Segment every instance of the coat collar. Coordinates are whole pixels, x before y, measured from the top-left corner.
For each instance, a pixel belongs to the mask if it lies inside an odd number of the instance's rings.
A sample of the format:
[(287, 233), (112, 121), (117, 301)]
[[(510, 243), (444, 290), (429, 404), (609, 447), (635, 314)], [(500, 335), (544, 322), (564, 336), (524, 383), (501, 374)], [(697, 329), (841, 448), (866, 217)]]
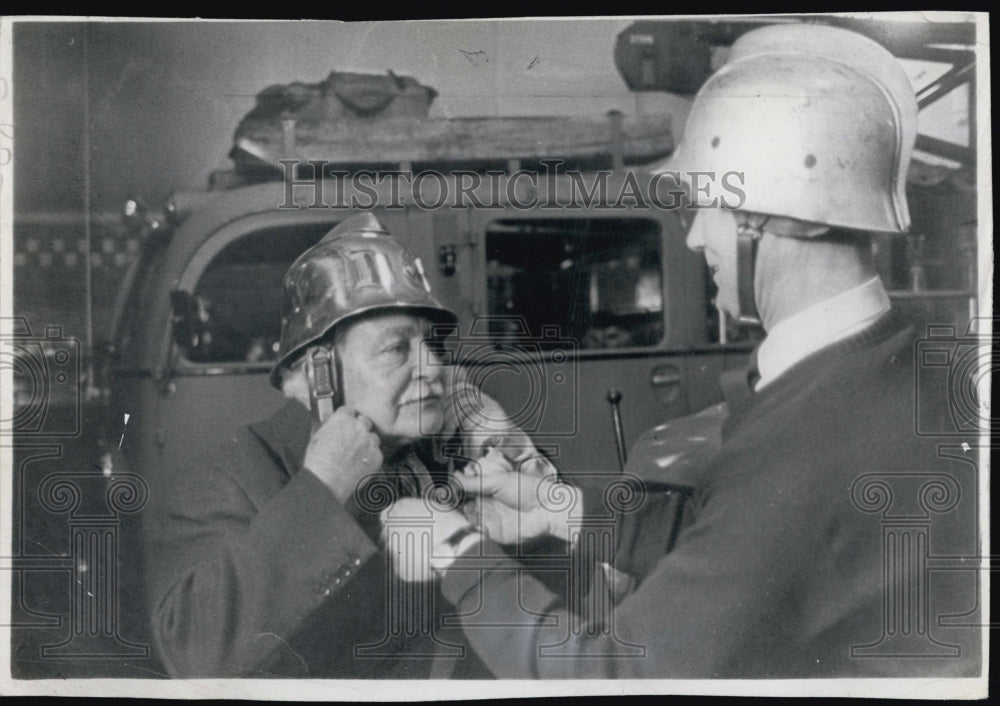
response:
[(759, 345), (750, 354), (746, 367), (723, 371), (719, 379), (721, 389), (725, 400), (730, 408), (737, 406), (752, 395), (759, 376), (757, 360)]
[(250, 425), (250, 429), (280, 461), (287, 474), (291, 477), (301, 469), (311, 432), (311, 413), (298, 401), (290, 400), (269, 418)]

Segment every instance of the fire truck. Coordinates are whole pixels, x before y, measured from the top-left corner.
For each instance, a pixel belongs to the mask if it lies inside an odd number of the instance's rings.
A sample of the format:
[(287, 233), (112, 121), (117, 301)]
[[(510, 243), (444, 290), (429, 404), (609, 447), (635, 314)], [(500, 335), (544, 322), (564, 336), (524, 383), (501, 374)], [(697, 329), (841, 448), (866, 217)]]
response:
[[(555, 449), (559, 466), (607, 471), (619, 467), (611, 413), (619, 411), (622, 428), (633, 434), (661, 421), (708, 407), (721, 399), (717, 381), (722, 370), (742, 364), (754, 337), (720, 325), (702, 257), (686, 248), (682, 214), (628, 199), (632, 183), (647, 189), (651, 180), (620, 168), (595, 173), (593, 184), (573, 173), (546, 176), (521, 166), (496, 173), (473, 193), (484, 204), (493, 192), (501, 197), (482, 208), (422, 208), (439, 188), (450, 194), (459, 190), (463, 171), (414, 182), (423, 190), (407, 194), (398, 208), (391, 207), (392, 185), (381, 184), (372, 212), (419, 257), (435, 295), (458, 313), (461, 323), (453, 348), (456, 362), (476, 370), (473, 379), (544, 446)], [(266, 383), (280, 333), (281, 281), (292, 261), (340, 221), (357, 212), (365, 190), (350, 181), (338, 184), (345, 207), (326, 201), (331, 181), (314, 182), (297, 175), (296, 180), (269, 181), (171, 200), (165, 219), (147, 222), (141, 257), (122, 289), (113, 350), (115, 402), (122, 415), (130, 411), (129, 438), (145, 471), (183, 459), (195, 463), (205, 447), (250, 421), (270, 415), (284, 400)], [(602, 187), (611, 197), (626, 196), (614, 209), (596, 197), (589, 206), (564, 200)]]
[[(130, 201), (125, 213), (142, 246), (120, 290), (105, 373), (114, 394), (109, 415), (120, 424), (128, 413), (131, 465), (150, 475), (165, 463), (196, 463), (206, 446), (277, 409), (283, 398), (266, 383), (279, 335), (281, 278), (295, 258), (344, 218), (369, 209), (418, 255), (435, 294), (460, 314), (458, 363), (476, 369), (476, 381), (565, 468), (580, 472), (613, 470), (640, 431), (720, 402), (719, 373), (742, 365), (761, 332), (734, 326), (713, 307), (713, 286), (701, 256), (685, 248), (684, 208), (668, 203), (672, 189), (650, 177), (645, 167), (668, 156), (674, 145), (670, 118), (642, 110), (642, 98), (666, 90), (692, 94), (711, 72), (712, 52), (761, 22), (639, 22), (620, 33), (614, 52), (621, 75), (637, 96), (636, 114), (567, 118), (432, 119), (426, 113), (437, 92), (408, 76), (333, 72), (325, 82), (266, 87), (235, 132), (231, 171), (214, 173), (206, 192), (174, 195), (158, 213)], [(958, 162), (960, 169), (942, 169), (914, 162), (910, 186), (914, 225), (909, 236), (876, 238), (875, 257), (896, 305), (915, 316), (962, 322), (974, 314), (976, 271), (974, 150), (919, 136), (917, 148)], [(973, 88), (969, 51), (935, 48), (942, 32), (968, 32), (964, 25), (930, 26), (905, 39), (878, 23), (825, 18), (876, 37), (902, 57), (952, 61), (955, 67), (917, 94), (923, 107), (962, 84)]]

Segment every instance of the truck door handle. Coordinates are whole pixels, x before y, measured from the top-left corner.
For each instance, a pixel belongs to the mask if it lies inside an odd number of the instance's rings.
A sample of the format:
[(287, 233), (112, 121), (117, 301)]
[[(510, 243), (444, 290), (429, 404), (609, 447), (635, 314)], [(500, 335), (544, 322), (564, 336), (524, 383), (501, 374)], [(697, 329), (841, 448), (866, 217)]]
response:
[(673, 365), (662, 365), (654, 368), (651, 372), (650, 382), (658, 398), (665, 404), (669, 404), (675, 401), (678, 397), (680, 393), (682, 377), (679, 369)]

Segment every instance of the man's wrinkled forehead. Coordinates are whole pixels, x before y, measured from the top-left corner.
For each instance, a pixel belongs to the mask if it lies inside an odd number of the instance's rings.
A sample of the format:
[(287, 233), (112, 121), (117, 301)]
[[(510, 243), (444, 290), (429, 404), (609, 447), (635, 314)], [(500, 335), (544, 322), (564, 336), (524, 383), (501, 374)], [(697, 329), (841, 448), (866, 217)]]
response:
[(363, 316), (357, 320), (346, 322), (334, 336), (334, 341), (345, 343), (356, 340), (377, 343), (400, 338), (431, 338), (436, 332), (437, 327), (428, 317), (402, 312), (379, 312), (368, 316)]

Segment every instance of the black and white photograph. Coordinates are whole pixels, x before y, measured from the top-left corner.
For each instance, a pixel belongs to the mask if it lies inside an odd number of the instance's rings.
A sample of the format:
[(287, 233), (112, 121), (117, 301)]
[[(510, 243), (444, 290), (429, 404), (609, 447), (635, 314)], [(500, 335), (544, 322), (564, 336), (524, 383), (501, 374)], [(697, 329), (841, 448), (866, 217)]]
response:
[(843, 13), (349, 21), (0, 16), (0, 694), (121, 697), (424, 701), (536, 696), (675, 694), (983, 699), (989, 694), (991, 390), (994, 334), (989, 16), (982, 12)]

